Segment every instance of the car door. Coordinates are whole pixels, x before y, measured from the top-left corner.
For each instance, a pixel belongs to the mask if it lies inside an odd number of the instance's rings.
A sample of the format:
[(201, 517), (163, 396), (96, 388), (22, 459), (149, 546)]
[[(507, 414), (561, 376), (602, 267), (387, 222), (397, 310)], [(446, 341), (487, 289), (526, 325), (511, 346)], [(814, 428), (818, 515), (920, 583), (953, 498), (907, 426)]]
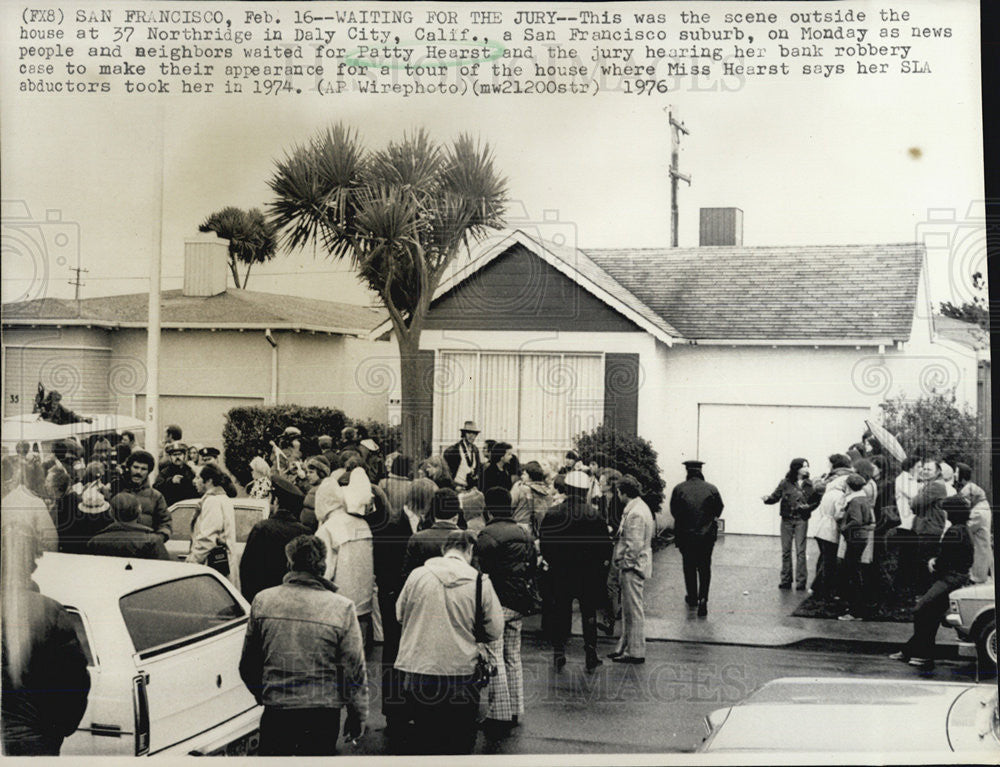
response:
[(148, 712), (148, 752), (152, 754), (196, 736), (253, 708), (257, 704), (240, 679), (238, 668), (248, 617), (247, 604), (219, 577), (212, 573), (201, 571), (194, 575), (168, 581), (127, 594), (118, 602), (135, 649), (134, 661)]

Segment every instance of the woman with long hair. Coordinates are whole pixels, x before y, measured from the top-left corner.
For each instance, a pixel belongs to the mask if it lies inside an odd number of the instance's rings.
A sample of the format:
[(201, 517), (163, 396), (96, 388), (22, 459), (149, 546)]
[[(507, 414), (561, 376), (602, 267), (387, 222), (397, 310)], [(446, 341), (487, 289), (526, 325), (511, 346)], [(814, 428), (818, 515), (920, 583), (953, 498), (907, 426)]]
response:
[(807, 579), (806, 544), (809, 517), (818, 504), (813, 499), (814, 491), (809, 475), (809, 462), (803, 458), (795, 458), (790, 463), (789, 469), (776, 488), (770, 495), (762, 497), (763, 502), (770, 505), (780, 501), (782, 564), (779, 585), (780, 589), (791, 589), (793, 579), (792, 554), (793, 541), (796, 555), (794, 572), (797, 591), (806, 590)]
[(201, 467), (195, 478), (195, 485), (202, 497), (201, 506), (192, 519), (191, 550), (185, 561), (192, 563), (207, 565), (217, 570), (228, 578), (238, 589), (238, 559), (236, 553), (236, 525), (233, 504), (227, 493), (227, 488), (233, 480), (217, 465), (207, 464)]

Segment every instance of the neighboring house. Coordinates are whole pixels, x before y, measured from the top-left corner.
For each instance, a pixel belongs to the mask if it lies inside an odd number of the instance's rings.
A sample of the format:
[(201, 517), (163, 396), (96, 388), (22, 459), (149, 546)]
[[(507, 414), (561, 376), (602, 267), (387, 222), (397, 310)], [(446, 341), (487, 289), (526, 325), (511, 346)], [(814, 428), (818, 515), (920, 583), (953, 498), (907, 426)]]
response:
[[(162, 292), (159, 384), (161, 425), (176, 423), (183, 427), (185, 441), (220, 445), (225, 413), (233, 406), (284, 403), (338, 407), (351, 417), (387, 419), (385, 395), (357, 379), (358, 367), (380, 358), (386, 375), (398, 367), (395, 343), (367, 340), (368, 332), (386, 316), (384, 312), (347, 304), (226, 288), (226, 240), (206, 236), (185, 242), (184, 289)], [(148, 294), (130, 294), (80, 300), (43, 299), (3, 305), (3, 416), (30, 413), (38, 381), (63, 393), (65, 404), (78, 412), (114, 412), (142, 417), (145, 401)]]
[[(668, 486), (683, 479), (682, 460), (699, 458), (726, 501), (727, 532), (776, 534), (780, 517), (758, 499), (773, 488), (793, 457), (808, 457), (816, 475), (826, 470), (826, 457), (855, 443), (884, 398), (956, 387), (958, 398), (976, 407), (976, 355), (932, 340), (930, 308), (921, 276), (925, 248), (915, 244), (769, 247), (741, 247), (740, 216), (722, 212), (697, 248), (608, 250), (580, 250), (515, 231), (486, 243), (450, 273), (438, 288), (421, 337), (423, 367), (435, 380), (433, 398), (424, 403), (431, 429), (423, 438), (436, 452), (456, 439), (463, 420), (475, 419), (482, 430), (480, 437), (509, 441), (522, 459), (558, 457), (572, 442), (573, 436), (604, 421), (652, 441)], [(381, 337), (391, 328), (386, 320), (371, 335)]]

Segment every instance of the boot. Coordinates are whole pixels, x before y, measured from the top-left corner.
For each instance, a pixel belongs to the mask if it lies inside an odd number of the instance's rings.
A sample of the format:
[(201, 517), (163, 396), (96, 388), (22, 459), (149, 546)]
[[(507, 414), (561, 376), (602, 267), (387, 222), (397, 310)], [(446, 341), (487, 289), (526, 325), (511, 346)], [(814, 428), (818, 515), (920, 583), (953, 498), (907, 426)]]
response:
[(598, 656), (596, 648), (590, 648), (586, 648), (585, 653), (585, 665), (587, 672), (591, 672), (604, 663), (602, 661)]
[(564, 649), (555, 649), (553, 653), (553, 664), (556, 671), (561, 671), (566, 664), (566, 657)]
[(707, 599), (701, 599), (698, 601), (697, 614), (698, 617), (707, 617)]

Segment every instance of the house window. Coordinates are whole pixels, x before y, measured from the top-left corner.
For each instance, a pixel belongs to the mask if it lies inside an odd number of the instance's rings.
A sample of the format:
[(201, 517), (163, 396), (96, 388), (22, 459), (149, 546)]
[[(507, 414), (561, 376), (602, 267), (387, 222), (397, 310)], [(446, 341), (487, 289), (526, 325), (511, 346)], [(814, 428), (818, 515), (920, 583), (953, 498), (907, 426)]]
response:
[(454, 441), (463, 422), (468, 419), (476, 419), (482, 431), (480, 438), (507, 441), (513, 445), (521, 461), (557, 458), (572, 446), (573, 436), (600, 425), (604, 414), (604, 360), (602, 354), (490, 352), (439, 352), (436, 368), (435, 395), (438, 417), (437, 428), (438, 450)]

